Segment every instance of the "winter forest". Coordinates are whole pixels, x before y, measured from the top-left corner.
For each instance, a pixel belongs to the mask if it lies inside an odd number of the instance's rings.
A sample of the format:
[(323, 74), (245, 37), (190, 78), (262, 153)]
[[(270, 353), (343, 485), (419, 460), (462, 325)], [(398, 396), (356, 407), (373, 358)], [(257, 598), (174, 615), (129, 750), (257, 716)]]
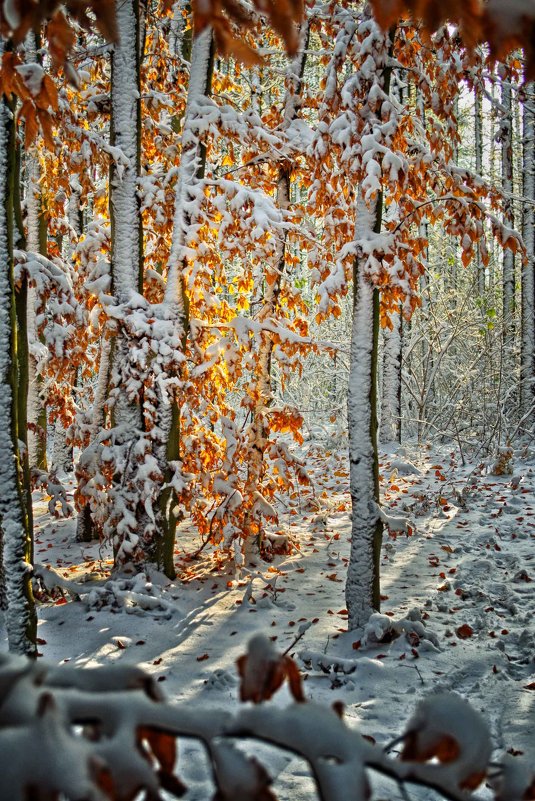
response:
[(313, 801), (534, 801), (535, 790), (535, 0), (70, 0), (1, 0), (0, 5), (0, 801)]

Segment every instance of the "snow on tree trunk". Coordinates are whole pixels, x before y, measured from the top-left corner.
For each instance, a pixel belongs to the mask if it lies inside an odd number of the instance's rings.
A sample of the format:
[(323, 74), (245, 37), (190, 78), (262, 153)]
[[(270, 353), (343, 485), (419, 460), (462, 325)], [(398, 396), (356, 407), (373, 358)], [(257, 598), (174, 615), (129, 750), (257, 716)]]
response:
[(182, 54), (185, 23), (185, 18), (182, 12), (184, 3), (183, 0), (177, 0), (172, 7), (172, 16), (170, 26), (170, 32), (169, 41), (171, 53), (176, 56), (181, 56)]
[[(191, 221), (191, 216), (188, 206), (194, 198), (195, 185), (204, 177), (206, 151), (194, 128), (193, 121), (197, 114), (197, 103), (210, 92), (213, 63), (213, 45), (211, 29), (206, 29), (194, 39), (191, 54), (190, 76), (182, 139), (181, 157), (175, 193), (173, 230), (164, 300), (168, 317), (172, 322), (184, 348), (187, 336), (189, 304), (187, 298), (183, 272), (185, 265), (184, 250)], [(160, 431), (160, 441), (156, 447), (156, 454), (164, 479), (157, 503), (159, 535), (154, 544), (153, 559), (169, 578), (174, 576), (173, 553), (177, 520), (176, 511), (178, 498), (172, 480), (180, 458), (180, 405), (179, 388), (174, 388), (171, 399), (164, 396), (165, 391), (160, 393), (158, 408), (158, 427)]]
[[(81, 187), (77, 177), (72, 177), (70, 183), (71, 193), (68, 200), (67, 207), (68, 220), (71, 233), (67, 240), (66, 253), (66, 260), (72, 264), (74, 252), (74, 242), (81, 236), (83, 227), (80, 205), (81, 201)], [(73, 468), (73, 450), (72, 445), (67, 443), (67, 428), (58, 416), (55, 420), (52, 464), (55, 469), (65, 473), (72, 472)], [(76, 368), (71, 371), (70, 383), (71, 393), (75, 385), (77, 373)]]
[(119, 168), (116, 163), (112, 162), (110, 178), (110, 209), (112, 228), (112, 280), (115, 298), (119, 304), (126, 304), (132, 300), (132, 295), (141, 289), (142, 232), (139, 200), (137, 195), (140, 157), (140, 104), (138, 38), (138, 0), (116, 0), (116, 12), (120, 42), (114, 46), (112, 56), (112, 78), (111, 99), (112, 103), (111, 134), (112, 145), (119, 148), (128, 160), (128, 166)]
[[(31, 535), (28, 516), (24, 507), (20, 478), (20, 464), (18, 448), (17, 413), (16, 323), (12, 251), (13, 229), (13, 176), (15, 156), (13, 113), (3, 97), (0, 101), (0, 488), (0, 516), (2, 531), (2, 558), (7, 605), (6, 624), (10, 651), (21, 654), (35, 655), (36, 619), (30, 579)], [(0, 43), (0, 52), (4, 45)]]
[[(42, 394), (43, 382), (39, 367), (42, 345), (38, 332), (35, 310), (36, 302), (36, 290), (31, 285), (28, 290), (27, 303), (27, 329), (29, 350), (28, 367), (28, 397), (27, 401), (28, 439), (28, 457), (30, 469), (47, 470), (47, 456), (46, 452), (47, 436), (47, 419), (45, 403)], [(37, 151), (33, 147), (26, 156), (27, 191), (26, 196), (27, 220), (27, 248), (29, 252), (46, 255), (46, 245), (43, 241), (43, 223), (39, 183), (40, 175), (40, 165)]]
[[(502, 81), (501, 98), (503, 109), (503, 114), (500, 124), (499, 138), (501, 143), (502, 165), (502, 187), (504, 194), (504, 202), (503, 221), (505, 226), (512, 229), (514, 226), (513, 201), (511, 196), (513, 192), (513, 161), (512, 146), (513, 128), (511, 83), (507, 74)], [(503, 320), (504, 342), (506, 348), (511, 348), (513, 343), (515, 300), (515, 264), (514, 253), (509, 249), (505, 249), (503, 255), (503, 274), (502, 278), (503, 294)]]
[(386, 328), (383, 338), (383, 350), (382, 391), (379, 438), (381, 443), (396, 442), (401, 442), (401, 375), (402, 353), (402, 319), (399, 311), (391, 316), (392, 330)]
[[(27, 440), (29, 469), (35, 468), (47, 471), (47, 419), (46, 408), (42, 394), (43, 382), (39, 367), (40, 358), (42, 355), (40, 338), (38, 333), (35, 310), (36, 300), (36, 292), (34, 287), (30, 286), (27, 293), (27, 308), (28, 372), (27, 416), (28, 428)], [(42, 214), (40, 181), (41, 174), (38, 151), (33, 147), (25, 154), (27, 229), (26, 245), (28, 251), (47, 256), (46, 229), (46, 222)], [(25, 58), (27, 64), (34, 64), (38, 61), (36, 37), (32, 30), (26, 37), (25, 46)]]
[[(112, 50), (111, 95), (111, 144), (120, 149), (128, 161), (128, 165), (120, 168), (113, 161), (110, 172), (111, 270), (113, 293), (117, 304), (123, 306), (125, 315), (138, 301), (138, 296), (142, 288), (142, 236), (140, 206), (138, 192), (141, 122), (140, 109), (139, 58), (139, 0), (116, 0), (116, 12), (119, 40)], [(135, 444), (143, 429), (142, 405), (139, 397), (133, 397), (128, 384), (131, 374), (129, 359), (132, 345), (123, 319), (114, 340), (111, 374), (111, 383), (116, 390), (112, 410), (112, 423), (115, 429), (115, 443), (124, 451), (116, 465), (115, 483), (125, 488), (135, 468), (132, 452)], [(114, 547), (120, 561), (129, 558), (132, 549), (117, 536)], [(136, 546), (138, 535), (137, 531), (134, 535)]]
[(205, 29), (193, 42), (188, 92), (182, 139), (181, 159), (175, 194), (174, 224), (165, 295), (165, 301), (176, 313), (185, 326), (187, 314), (184, 302), (184, 291), (182, 270), (184, 262), (183, 250), (190, 222), (190, 216), (186, 206), (191, 199), (191, 191), (196, 181), (204, 172), (204, 149), (192, 124), (196, 111), (196, 104), (210, 91), (213, 55), (212, 33), (210, 29)]
[(535, 200), (535, 84), (531, 83), (526, 86), (523, 113), (523, 192), (524, 200), (522, 222), (522, 232), (527, 252), (528, 263), (522, 268), (522, 328), (521, 351), (521, 414), (527, 416), (524, 426), (529, 428), (535, 417), (534, 405), (535, 401), (535, 282), (534, 278), (535, 264), (535, 214), (534, 210)]
[[(258, 376), (253, 396), (256, 400), (252, 413), (252, 421), (248, 432), (250, 450), (246, 494), (252, 496), (255, 491), (261, 491), (264, 462), (264, 453), (269, 437), (270, 429), (267, 411), (273, 400), (272, 379), (272, 357), (274, 342), (272, 333), (263, 332), (257, 362), (258, 368)], [(283, 128), (287, 130), (299, 113), (302, 84), (306, 60), (310, 26), (308, 21), (302, 25), (300, 32), (300, 43), (298, 53), (288, 67), (286, 78), (287, 87), (284, 100)], [(278, 233), (272, 264), (266, 266), (265, 288), (262, 306), (257, 318), (260, 322), (269, 320), (276, 315), (282, 283), (286, 270), (285, 259), (288, 233), (285, 229)], [(284, 213), (290, 208), (290, 178), (293, 165), (289, 162), (284, 162), (279, 165), (276, 198), (277, 208)], [(244, 557), (246, 561), (254, 559), (261, 544), (261, 532), (255, 539), (251, 530), (245, 530)]]
[[(105, 406), (110, 379), (112, 340), (109, 338), (104, 338), (100, 350), (100, 358), (98, 378), (93, 401), (91, 441), (94, 441), (105, 422)], [(93, 520), (89, 502), (85, 502), (79, 512), (77, 519), (76, 540), (88, 542), (98, 537), (98, 532)]]
[[(483, 134), (482, 105), (481, 94), (480, 90), (476, 87), (474, 97), (474, 138), (475, 160), (475, 170), (478, 175), (482, 175), (483, 167)], [(485, 267), (482, 261), (480, 249), (478, 244), (476, 265), (477, 273), (477, 281), (478, 293), (480, 297), (485, 293)]]
[[(349, 630), (363, 626), (374, 609), (378, 610), (380, 605), (379, 568), (382, 528), (378, 505), (377, 422), (376, 416), (377, 346), (379, 323), (379, 295), (365, 273), (366, 258), (356, 257), (354, 268), (353, 320), (350, 353), (350, 368), (348, 388), (348, 409), (350, 486), (352, 513), (351, 551), (345, 592)], [(369, 209), (361, 193), (357, 206), (356, 240), (366, 239), (376, 226), (377, 213), (376, 202)]]
[[(393, 33), (383, 33), (369, 17), (369, 8), (364, 13), (363, 31), (367, 39), (366, 79), (368, 83), (368, 98), (361, 111), (364, 122), (361, 139), (370, 149), (361, 156), (367, 175), (358, 190), (356, 209), (355, 242), (355, 258), (353, 266), (353, 314), (348, 391), (348, 410), (350, 485), (352, 508), (351, 548), (345, 592), (349, 630), (359, 628), (366, 623), (371, 612), (380, 608), (380, 560), (383, 526), (380, 515), (377, 440), (377, 396), (380, 296), (368, 273), (368, 256), (374, 252), (375, 242), (380, 247), (383, 199), (382, 190), (377, 187), (377, 173), (374, 169), (381, 136), (381, 110), (388, 98), (392, 68), (388, 62), (392, 55)], [(373, 110), (369, 101), (373, 96)]]
[(112, 52), (112, 75), (111, 98), (112, 105), (111, 132), (112, 145), (119, 148), (128, 160), (128, 166), (120, 168), (113, 161), (110, 179), (111, 188), (110, 208), (112, 220), (112, 255), (113, 285), (116, 298), (119, 303), (128, 303), (133, 293), (140, 290), (140, 265), (142, 254), (139, 201), (137, 194), (140, 157), (140, 105), (138, 32), (138, 0), (116, 0), (116, 9), (119, 39)]

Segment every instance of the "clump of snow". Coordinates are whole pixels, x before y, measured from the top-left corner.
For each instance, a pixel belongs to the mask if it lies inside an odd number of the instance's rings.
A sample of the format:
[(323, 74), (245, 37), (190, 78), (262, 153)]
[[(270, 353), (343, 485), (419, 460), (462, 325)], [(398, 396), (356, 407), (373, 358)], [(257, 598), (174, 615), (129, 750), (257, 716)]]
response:
[(439, 642), (437, 635), (423, 624), (419, 610), (413, 609), (406, 617), (396, 620), (389, 616), (378, 613), (373, 613), (365, 627), (362, 645), (375, 645), (379, 643), (387, 643), (403, 634), (411, 645), (419, 644), (419, 640), (427, 640), (434, 646), (438, 648)]

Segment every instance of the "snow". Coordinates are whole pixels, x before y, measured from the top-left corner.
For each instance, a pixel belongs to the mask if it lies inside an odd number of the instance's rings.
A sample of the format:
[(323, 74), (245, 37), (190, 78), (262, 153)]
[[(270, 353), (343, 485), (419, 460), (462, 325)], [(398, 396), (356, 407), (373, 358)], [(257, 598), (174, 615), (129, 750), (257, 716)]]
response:
[[(235, 663), (255, 636), (254, 659), (268, 661), (288, 649), (303, 673), (305, 695), (313, 704), (288, 706), (288, 692), (285, 688), (258, 709), (244, 709), (232, 725), (241, 731), (255, 727), (267, 740), (294, 747), (316, 760), (329, 750), (340, 759), (340, 771), (324, 776), (324, 781), (344, 782), (347, 770), (356, 769), (359, 737), (347, 744), (342, 732), (357, 728), (382, 746), (401, 733), (414, 716), (430, 720), (423, 743), (431, 742), (443, 720), (449, 734), (462, 742), (469, 762), (433, 764), (398, 763), (400, 770), (421, 775), (433, 768), (435, 781), (461, 781), (488, 752), (484, 733), (468, 738), (481, 717), (472, 718), (461, 701), (465, 697), (491, 728), (492, 761), (500, 761), (507, 749), (514, 749), (499, 783), (499, 801), (519, 800), (532, 774), (535, 738), (533, 690), (527, 689), (535, 680), (533, 619), (535, 614), (533, 542), (535, 538), (535, 452), (514, 452), (515, 475), (493, 476), (472, 464), (460, 465), (454, 451), (405, 447), (380, 453), (382, 505), (389, 516), (411, 514), (417, 522), (416, 534), (388, 539), (382, 550), (382, 613), (371, 618), (367, 632), (348, 632), (344, 593), (350, 533), (347, 457), (335, 450), (328, 456), (317, 443), (304, 443), (300, 455), (311, 475), (324, 522), (300, 497), (287, 509), (278, 505), (279, 522), (271, 530), (287, 529), (300, 548), (254, 568), (220, 564), (209, 548), (192, 559), (201, 542), (190, 523), (181, 524), (175, 557), (180, 577), (172, 583), (159, 574), (110, 576), (110, 548), (75, 541), (75, 520), (51, 518), (45, 498), (35, 492), (37, 527), (36, 557), (50, 593), (58, 583), (64, 592), (45, 598), (39, 612), (39, 649), (60, 680), (63, 662), (73, 666), (115, 665), (123, 671), (140, 665), (172, 703), (193, 710), (205, 709), (215, 731), (216, 709), (238, 712), (239, 685)], [(277, 798), (303, 801), (311, 797), (311, 778), (297, 757), (257, 745), (251, 753), (270, 773)], [(206, 799), (211, 787), (210, 771), (191, 740), (180, 740), (179, 776), (191, 788), (185, 799)], [(391, 798), (391, 785), (372, 771), (366, 771), (377, 797)], [(392, 468), (397, 461), (410, 462), (417, 470), (404, 476)], [(345, 704), (345, 724), (329, 709), (335, 700)], [(411, 798), (429, 799), (429, 794), (410, 785)], [(476, 797), (489, 800), (489, 790), (481, 786)], [(299, 627), (309, 625), (298, 644)], [(438, 465), (447, 482), (436, 476)]]

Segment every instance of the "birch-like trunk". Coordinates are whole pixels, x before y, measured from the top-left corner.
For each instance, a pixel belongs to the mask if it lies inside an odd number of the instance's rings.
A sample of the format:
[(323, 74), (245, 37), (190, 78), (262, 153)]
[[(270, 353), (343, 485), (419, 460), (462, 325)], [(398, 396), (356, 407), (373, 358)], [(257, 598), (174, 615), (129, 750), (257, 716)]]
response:
[(524, 200), (522, 222), (522, 233), (527, 252), (528, 263), (522, 268), (522, 327), (521, 350), (521, 414), (527, 416), (524, 424), (527, 429), (535, 420), (535, 284), (534, 276), (535, 268), (535, 82), (526, 85), (523, 112), (523, 194)]
[[(352, 515), (351, 548), (345, 592), (349, 630), (364, 626), (373, 610), (380, 610), (380, 561), (383, 527), (379, 507), (380, 502), (377, 439), (377, 400), (379, 321), (380, 301), (379, 290), (373, 286), (366, 272), (367, 257), (359, 248), (353, 266), (353, 314), (348, 391), (348, 409), (350, 484)], [(381, 233), (383, 201), (382, 191), (378, 193), (373, 201), (366, 202), (363, 188), (359, 188), (356, 210), (355, 238), (358, 246), (359, 241), (369, 241), (371, 235)], [(375, 75), (369, 90), (380, 87), (385, 95), (389, 94), (392, 69), (387, 60), (392, 56), (394, 32), (389, 35), (385, 34), (375, 53)], [(363, 133), (374, 131), (378, 120), (374, 111), (365, 106), (362, 112), (369, 116)]]
[[(197, 101), (210, 93), (213, 65), (213, 39), (211, 29), (206, 29), (193, 39), (191, 54), (190, 76), (182, 139), (181, 159), (176, 187), (173, 232), (164, 299), (170, 317), (180, 334), (185, 349), (189, 320), (189, 307), (184, 278), (185, 257), (183, 252), (191, 219), (186, 205), (191, 200), (193, 187), (204, 177), (206, 150), (192, 125)], [(177, 521), (175, 512), (178, 500), (176, 493), (170, 483), (173, 471), (170, 463), (180, 460), (180, 402), (179, 391), (175, 390), (172, 398), (161, 397), (158, 412), (158, 426), (161, 432), (161, 441), (156, 454), (164, 476), (163, 487), (157, 502), (160, 535), (155, 540), (151, 557), (169, 578), (175, 575), (173, 555)]]
[[(252, 412), (252, 420), (248, 433), (250, 452), (246, 492), (250, 497), (254, 491), (261, 491), (264, 468), (264, 454), (270, 434), (269, 417), (268, 409), (273, 400), (272, 373), (272, 357), (274, 342), (272, 333), (263, 332), (257, 362), (258, 376), (253, 394), (256, 399)], [(299, 112), (303, 77), (306, 63), (310, 26), (307, 20), (301, 27), (299, 51), (287, 69), (284, 105), (283, 128), (285, 131), (297, 117)], [(284, 229), (278, 235), (272, 264), (266, 265), (265, 287), (262, 305), (257, 318), (259, 322), (267, 321), (276, 316), (282, 284), (286, 270), (285, 261), (288, 231)], [(290, 208), (290, 197), (292, 164), (288, 160), (279, 164), (276, 197), (277, 206), (284, 214)], [(246, 524), (244, 549), (246, 562), (254, 559), (261, 546), (261, 531), (255, 539), (247, 521)]]
[(391, 316), (393, 328), (385, 330), (383, 337), (383, 353), (382, 390), (379, 439), (380, 443), (401, 442), (401, 377), (402, 355), (402, 320), (400, 310)]
[[(117, 303), (126, 305), (142, 288), (142, 239), (140, 205), (137, 192), (140, 167), (140, 136), (141, 130), (139, 64), (139, 0), (115, 0), (119, 39), (112, 52), (112, 73), (111, 96), (112, 106), (111, 129), (111, 144), (121, 149), (128, 160), (128, 165), (120, 174), (113, 161), (110, 173), (110, 208), (112, 249), (111, 256), (111, 269), (113, 292)], [(123, 426), (126, 437), (133, 438), (142, 428), (142, 411), (140, 402), (131, 400), (125, 392), (119, 392), (113, 408), (113, 424)], [(120, 329), (115, 339), (114, 350), (114, 367), (122, 368), (128, 362), (129, 342), (124, 330)]]
[[(512, 145), (513, 133), (512, 100), (511, 85), (508, 78), (502, 81), (501, 96), (501, 102), (504, 110), (500, 125), (500, 134), (502, 165), (502, 187), (504, 194), (503, 223), (509, 228), (514, 228), (513, 197), (513, 158)], [(513, 252), (509, 249), (505, 249), (503, 253), (503, 272), (502, 276), (503, 298), (503, 329), (504, 345), (507, 350), (511, 350), (513, 344), (514, 330), (515, 295), (515, 261)]]
[[(5, 596), (7, 602), (6, 625), (10, 650), (16, 653), (36, 655), (36, 618), (30, 578), (32, 545), (29, 515), (25, 507), (21, 482), (21, 467), (18, 447), (17, 392), (18, 388), (17, 363), (17, 336), (12, 252), (13, 244), (13, 186), (16, 156), (13, 109), (9, 107), (4, 97), (0, 101), (0, 488), (0, 509), (3, 576)], [(3, 42), (0, 42), (0, 56), (3, 51)]]

